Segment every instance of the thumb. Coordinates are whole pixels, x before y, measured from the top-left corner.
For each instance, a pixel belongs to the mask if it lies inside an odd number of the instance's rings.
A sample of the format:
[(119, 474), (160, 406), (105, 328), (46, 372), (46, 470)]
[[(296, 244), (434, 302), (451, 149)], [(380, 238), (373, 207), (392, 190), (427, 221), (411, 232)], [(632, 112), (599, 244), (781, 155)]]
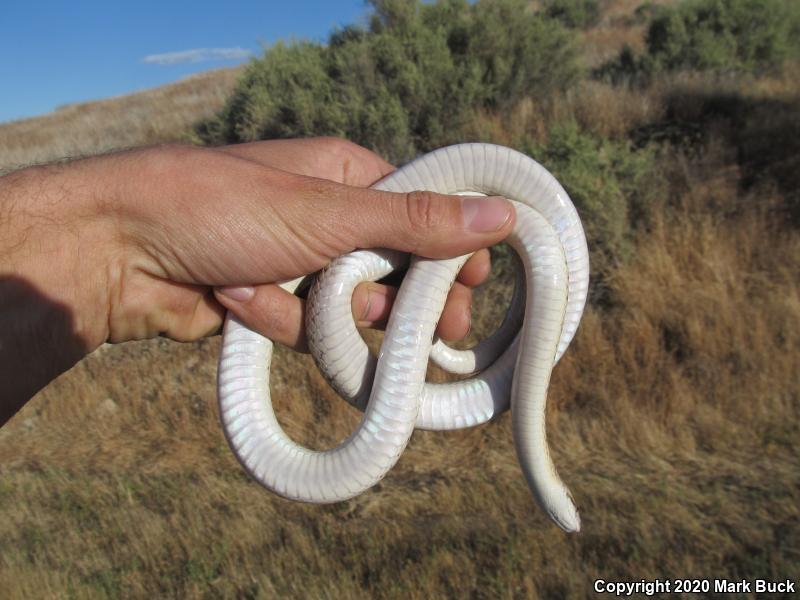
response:
[(336, 185), (339, 193), (329, 195), (323, 213), (329, 223), (318, 223), (337, 239), (348, 239), (355, 247), (364, 248), (386, 247), (431, 258), (447, 258), (462, 255), (498, 243), (510, 234), (514, 226), (515, 212), (512, 203), (501, 197), (465, 196), (445, 195), (427, 191), (414, 191), (407, 193), (397, 193)]
[(443, 258), (462, 255), (499, 242), (510, 234), (514, 226), (515, 212), (511, 202), (502, 197), (464, 196), (449, 196), (426, 191), (416, 191), (404, 194), (389, 193), (388, 203), (381, 197), (371, 201), (373, 228), (364, 231), (365, 241), (374, 245), (381, 245), (431, 258)]

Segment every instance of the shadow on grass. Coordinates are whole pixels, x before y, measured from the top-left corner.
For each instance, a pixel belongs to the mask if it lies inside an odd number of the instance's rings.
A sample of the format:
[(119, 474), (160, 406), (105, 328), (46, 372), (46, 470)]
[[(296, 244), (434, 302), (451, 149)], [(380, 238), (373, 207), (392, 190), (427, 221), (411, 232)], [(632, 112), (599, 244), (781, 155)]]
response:
[(0, 280), (0, 387), (2, 391), (0, 405), (0, 427), (13, 417), (23, 405), (51, 380), (70, 368), (88, 352), (85, 341), (75, 332), (75, 322), (70, 308), (48, 297), (24, 279), (16, 276), (2, 276)]
[(772, 209), (794, 226), (800, 226), (800, 102), (759, 97), (750, 97), (734, 92), (673, 92), (666, 97), (666, 117), (661, 121), (637, 128), (630, 133), (638, 147), (653, 142), (678, 145), (701, 157), (712, 135), (720, 136), (725, 144), (734, 151), (743, 191), (769, 189), (778, 191), (783, 200)]

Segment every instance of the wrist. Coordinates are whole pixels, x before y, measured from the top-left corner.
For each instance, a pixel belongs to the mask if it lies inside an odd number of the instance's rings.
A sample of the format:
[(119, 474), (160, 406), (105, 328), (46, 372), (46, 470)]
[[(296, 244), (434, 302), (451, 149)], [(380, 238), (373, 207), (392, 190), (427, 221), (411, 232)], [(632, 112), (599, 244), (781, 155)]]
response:
[[(103, 182), (97, 177), (91, 159), (66, 165), (58, 164), (28, 168), (0, 179), (0, 203), (4, 220), (0, 246), (0, 276), (24, 283), (41, 300), (37, 323), (29, 322), (29, 333), (46, 335), (53, 316), (48, 317), (48, 312), (57, 312), (66, 318), (77, 346), (83, 345), (84, 354), (92, 351), (107, 339), (108, 290), (110, 237), (111, 230), (104, 225), (99, 203)], [(30, 306), (14, 306), (14, 313), (29, 313), (35, 308)], [(48, 305), (52, 310), (41, 310)]]

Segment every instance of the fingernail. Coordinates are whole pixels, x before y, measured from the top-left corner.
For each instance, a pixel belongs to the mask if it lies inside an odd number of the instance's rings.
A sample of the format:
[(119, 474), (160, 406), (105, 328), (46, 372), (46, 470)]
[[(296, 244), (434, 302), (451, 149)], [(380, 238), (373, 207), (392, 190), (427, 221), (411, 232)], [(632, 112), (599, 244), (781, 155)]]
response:
[(374, 290), (370, 290), (368, 294), (368, 300), (362, 318), (363, 321), (376, 321), (382, 316), (388, 303), (388, 299), (386, 295)]
[(502, 197), (485, 197), (470, 196), (462, 198), (462, 210), (465, 228), (471, 232), (480, 233), (486, 233), (498, 231), (510, 220), (512, 207), (509, 201)]
[(227, 297), (239, 302), (248, 302), (254, 295), (254, 288), (247, 286), (228, 286), (217, 288), (217, 291)]

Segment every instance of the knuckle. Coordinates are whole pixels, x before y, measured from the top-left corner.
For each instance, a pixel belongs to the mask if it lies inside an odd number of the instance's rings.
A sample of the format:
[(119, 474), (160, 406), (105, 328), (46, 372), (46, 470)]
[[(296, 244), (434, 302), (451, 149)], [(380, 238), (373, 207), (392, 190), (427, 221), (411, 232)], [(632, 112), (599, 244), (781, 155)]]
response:
[(204, 150), (188, 144), (172, 143), (166, 143), (148, 149), (144, 155), (149, 172), (169, 177), (176, 177), (186, 173), (201, 156), (205, 156)]
[(345, 139), (331, 136), (319, 137), (314, 141), (321, 146), (325, 156), (332, 161), (334, 165), (340, 169), (338, 180), (346, 184), (357, 178), (363, 167), (363, 161), (366, 150), (362, 147)]
[(439, 200), (434, 193), (427, 191), (413, 191), (406, 194), (405, 198), (406, 202), (406, 214), (408, 222), (413, 230), (425, 230), (438, 227), (446, 222), (448, 209), (447, 205)]
[(162, 160), (167, 162), (174, 161), (179, 162), (191, 159), (198, 154), (198, 151), (202, 152), (202, 149), (186, 144), (172, 142), (160, 145), (156, 147), (156, 159)]
[(345, 149), (351, 145), (356, 146), (344, 138), (328, 135), (330, 136), (321, 136), (314, 139), (314, 142), (318, 144), (324, 144), (327, 149), (334, 150), (340, 148)]
[(349, 158), (355, 157), (361, 149), (358, 145), (345, 139), (332, 136), (323, 136), (315, 139), (315, 143), (321, 145), (326, 154), (340, 157)]

